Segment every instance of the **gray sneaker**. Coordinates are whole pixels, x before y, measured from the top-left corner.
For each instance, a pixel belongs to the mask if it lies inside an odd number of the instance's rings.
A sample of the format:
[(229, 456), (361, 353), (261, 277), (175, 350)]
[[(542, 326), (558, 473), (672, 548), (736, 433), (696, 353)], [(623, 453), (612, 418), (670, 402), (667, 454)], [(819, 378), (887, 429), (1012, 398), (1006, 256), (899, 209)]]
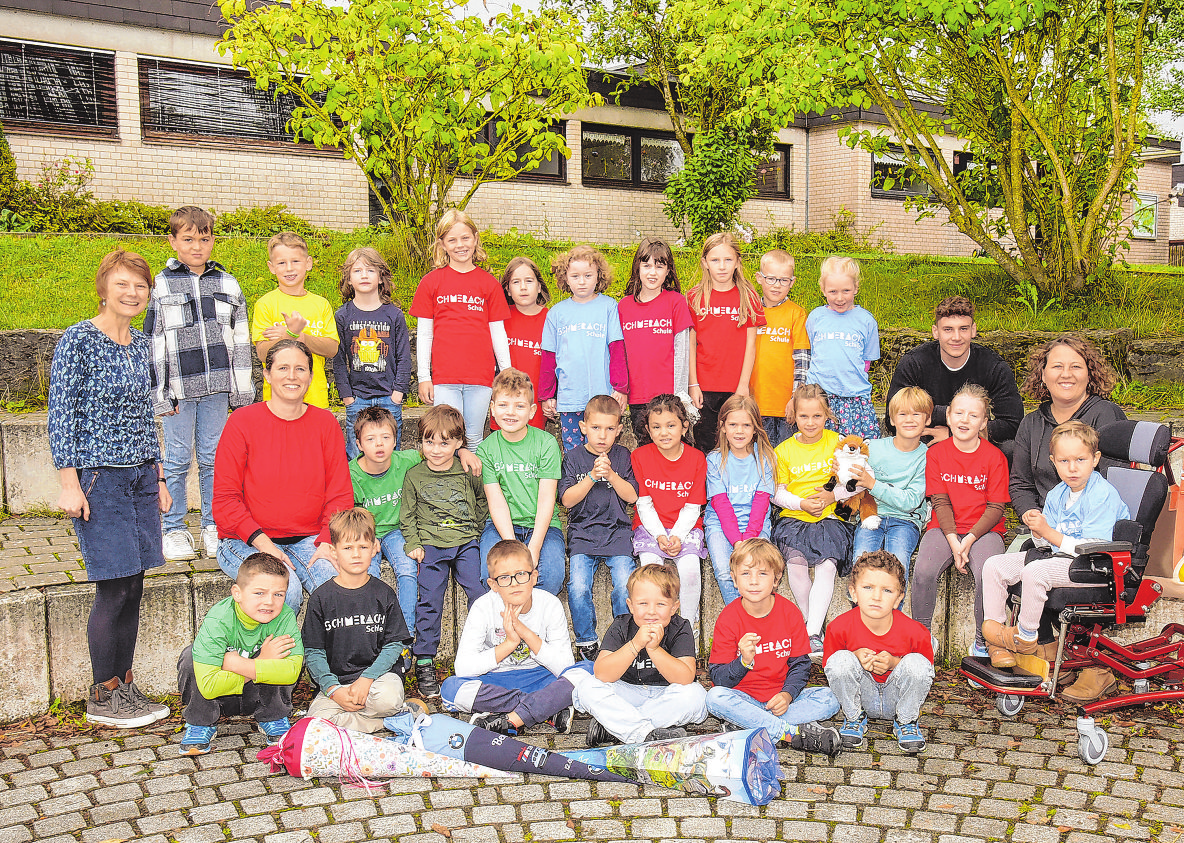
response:
[(124, 678), (123, 686), (144, 706), (151, 712), (156, 720), (162, 720), (168, 718), (171, 713), (170, 709), (166, 706), (150, 699), (139, 689), (134, 682), (133, 672), (129, 670)]
[(88, 694), (85, 719), (90, 722), (122, 729), (136, 728), (156, 723), (157, 717), (117, 677), (106, 682), (92, 685)]

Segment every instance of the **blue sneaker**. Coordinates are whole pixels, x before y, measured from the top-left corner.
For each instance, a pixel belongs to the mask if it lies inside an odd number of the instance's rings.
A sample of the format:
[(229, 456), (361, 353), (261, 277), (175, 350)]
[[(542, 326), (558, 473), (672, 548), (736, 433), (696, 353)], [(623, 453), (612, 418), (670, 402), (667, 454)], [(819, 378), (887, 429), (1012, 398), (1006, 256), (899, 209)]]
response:
[(841, 739), (842, 745), (845, 749), (863, 749), (866, 744), (865, 737), (868, 720), (865, 713), (858, 720), (845, 719), (838, 731)]
[(912, 754), (918, 753), (924, 750), (926, 746), (925, 740), (916, 722), (904, 723), (894, 720), (893, 732), (902, 751)]
[(268, 745), (274, 745), (279, 742), (289, 729), (290, 724), (287, 718), (281, 718), (277, 720), (258, 723), (260, 731), (265, 735)]
[(211, 750), (211, 743), (217, 733), (216, 727), (195, 725), (186, 723), (179, 749), (179, 754), (183, 756), (196, 756), (208, 754)]

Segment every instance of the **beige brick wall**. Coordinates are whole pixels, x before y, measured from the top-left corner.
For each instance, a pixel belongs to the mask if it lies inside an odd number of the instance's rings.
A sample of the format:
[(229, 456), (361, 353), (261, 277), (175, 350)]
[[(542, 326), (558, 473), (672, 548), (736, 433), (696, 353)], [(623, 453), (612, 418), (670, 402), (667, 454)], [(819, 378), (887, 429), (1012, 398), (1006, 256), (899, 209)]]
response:
[[(1168, 246), (1171, 222), (1169, 205), (1175, 203), (1166, 201), (1160, 203), (1157, 208), (1157, 228), (1155, 240), (1130, 239), (1130, 250), (1125, 253), (1125, 259), (1131, 263), (1146, 264), (1166, 264), (1168, 256)], [(1152, 161), (1145, 164), (1138, 172), (1138, 191), (1146, 193), (1155, 193), (1161, 200), (1166, 199), (1171, 187), (1171, 161)], [(1124, 216), (1131, 214), (1132, 204), (1128, 199), (1124, 204)]]
[(1184, 240), (1184, 207), (1179, 206), (1179, 200), (1172, 200), (1169, 207), (1170, 229), (1169, 239), (1173, 241)]

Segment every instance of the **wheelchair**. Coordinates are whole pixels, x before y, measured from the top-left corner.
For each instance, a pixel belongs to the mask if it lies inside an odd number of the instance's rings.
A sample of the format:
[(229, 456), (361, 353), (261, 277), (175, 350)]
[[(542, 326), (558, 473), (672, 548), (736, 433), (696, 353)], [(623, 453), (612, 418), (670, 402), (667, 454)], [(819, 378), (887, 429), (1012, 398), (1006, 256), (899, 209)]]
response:
[[(1184, 699), (1184, 624), (1168, 623), (1154, 636), (1129, 645), (1120, 644), (1107, 632), (1127, 625), (1145, 623), (1148, 611), (1164, 592), (1161, 584), (1143, 577), (1151, 534), (1167, 497), (1171, 472), (1167, 459), (1173, 443), (1167, 426), (1146, 421), (1119, 421), (1099, 430), (1099, 447), (1103, 454), (1124, 464), (1101, 469), (1105, 478), (1117, 489), (1133, 518), (1118, 522), (1111, 542), (1086, 545), (1072, 561), (1069, 574), (1075, 585), (1051, 590), (1043, 613), (1038, 641), (1042, 646), (1056, 642), (1056, 658), (1051, 664), (1038, 656), (1017, 655), (1017, 666), (1003, 670), (992, 666), (989, 658), (966, 656), (958, 673), (996, 695), (996, 709), (1006, 717), (1018, 716), (1027, 697), (1056, 698), (1061, 672), (1090, 667), (1109, 668), (1132, 685), (1133, 692), (1077, 706), (1078, 753), (1085, 764), (1096, 765), (1104, 758), (1109, 746), (1108, 734), (1094, 722), (1094, 715), (1130, 706)], [(1009, 613), (1018, 612), (1020, 583), (1009, 589)]]

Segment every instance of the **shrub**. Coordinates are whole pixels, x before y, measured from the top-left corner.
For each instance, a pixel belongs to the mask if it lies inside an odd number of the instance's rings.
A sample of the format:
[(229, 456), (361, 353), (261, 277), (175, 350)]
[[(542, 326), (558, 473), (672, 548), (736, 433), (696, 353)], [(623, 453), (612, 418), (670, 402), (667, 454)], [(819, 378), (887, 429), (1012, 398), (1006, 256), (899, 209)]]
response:
[(18, 183), (16, 172), (16, 162), (4, 133), (2, 124), (0, 124), (0, 208), (7, 208), (12, 194)]
[(667, 199), (663, 207), (673, 226), (680, 227), (687, 221), (691, 224), (693, 242), (700, 242), (708, 236), (732, 227), (744, 202), (756, 195), (755, 168), (759, 160), (749, 147), (749, 142), (730, 129), (721, 126), (697, 136), (694, 151), (686, 160), (684, 167), (669, 180), (665, 191)]
[(307, 238), (319, 234), (318, 229), (307, 221), (289, 212), (285, 205), (275, 205), (264, 208), (241, 208), (218, 215), (214, 230), (218, 235), (231, 234), (259, 237), (270, 237), (283, 231), (293, 231)]
[(891, 253), (895, 246), (887, 238), (875, 238), (875, 233), (882, 223), (874, 225), (865, 236), (855, 228), (853, 213), (844, 207), (831, 216), (831, 229), (818, 232), (799, 232), (792, 228), (777, 228), (754, 239), (753, 248), (761, 252), (773, 249), (782, 249), (794, 254), (821, 254), (882, 252)]

